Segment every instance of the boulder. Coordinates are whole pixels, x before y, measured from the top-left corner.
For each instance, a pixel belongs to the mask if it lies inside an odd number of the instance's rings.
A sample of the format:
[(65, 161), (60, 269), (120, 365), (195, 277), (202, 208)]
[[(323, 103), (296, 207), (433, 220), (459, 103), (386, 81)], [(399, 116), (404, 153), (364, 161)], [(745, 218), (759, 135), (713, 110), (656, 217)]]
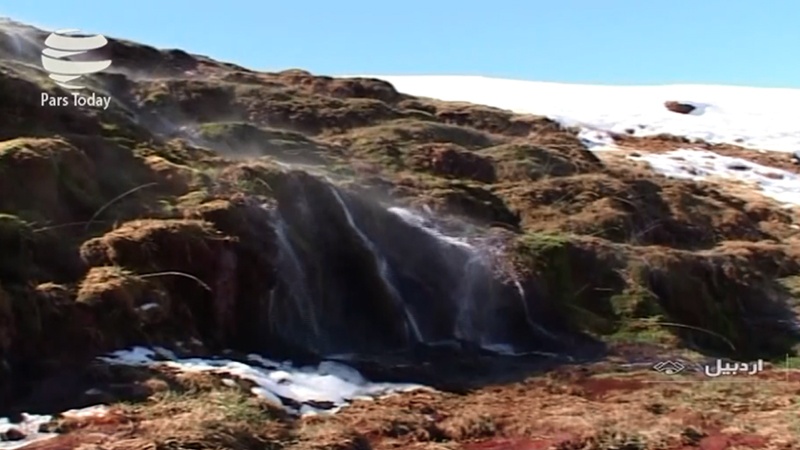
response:
[(26, 434), (17, 428), (10, 428), (0, 435), (0, 441), (21, 441), (27, 438)]
[(663, 104), (670, 111), (681, 114), (689, 114), (694, 111), (696, 107), (692, 105), (675, 101), (668, 101)]

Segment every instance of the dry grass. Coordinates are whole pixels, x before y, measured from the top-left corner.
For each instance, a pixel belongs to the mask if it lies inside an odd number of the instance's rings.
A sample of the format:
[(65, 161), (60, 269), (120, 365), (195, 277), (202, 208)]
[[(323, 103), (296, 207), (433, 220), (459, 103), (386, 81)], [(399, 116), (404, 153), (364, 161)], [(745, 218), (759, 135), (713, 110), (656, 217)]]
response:
[[(768, 450), (790, 450), (796, 432), (798, 403), (790, 393), (800, 389), (800, 377), (787, 382), (779, 371), (750, 379), (713, 380), (693, 375), (664, 376), (645, 369), (626, 369), (606, 363), (566, 369), (511, 385), (489, 387), (464, 395), (429, 392), (410, 393), (369, 402), (358, 402), (334, 416), (317, 416), (294, 421), (242, 391), (201, 377), (183, 381), (186, 391), (162, 390), (143, 403), (115, 405), (112, 418), (97, 422), (62, 424), (83, 440), (95, 433), (105, 434), (107, 448), (127, 444), (134, 438), (157, 448), (308, 449), (471, 449), (470, 443), (492, 449), (489, 442), (525, 442), (532, 447), (547, 443), (565, 448), (607, 450), (624, 444), (641, 450), (699, 448), (735, 448), (739, 447), (709, 447), (716, 441), (738, 442), (745, 448)], [(117, 420), (115, 428), (107, 425)]]

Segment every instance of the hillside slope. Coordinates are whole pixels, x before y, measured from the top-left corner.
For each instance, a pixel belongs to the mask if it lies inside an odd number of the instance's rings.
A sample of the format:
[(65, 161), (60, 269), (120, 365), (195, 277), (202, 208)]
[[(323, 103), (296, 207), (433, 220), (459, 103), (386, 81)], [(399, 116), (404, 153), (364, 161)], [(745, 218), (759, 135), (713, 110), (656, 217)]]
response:
[[(89, 78), (89, 92), (112, 97), (108, 108), (42, 106), (42, 93), (65, 95), (37, 66), (45, 32), (10, 22), (0, 24), (0, 392), (0, 413), (53, 412), (101, 400), (117, 408), (111, 416), (62, 420), (59, 438), (32, 444), (40, 449), (89, 443), (100, 433), (113, 448), (433, 448), (530, 449), (560, 444), (563, 448), (726, 448), (713, 442), (754, 443), (754, 448), (794, 448), (790, 392), (799, 380), (767, 372), (759, 397), (748, 387), (716, 387), (700, 399), (694, 389), (649, 383), (649, 366), (623, 375), (621, 363), (674, 356), (762, 359), (779, 364), (796, 351), (800, 265), (795, 212), (766, 197), (747, 195), (717, 184), (668, 178), (644, 164), (592, 154), (576, 129), (542, 116), (522, 115), (486, 106), (413, 97), (378, 79), (324, 77), (297, 70), (265, 74), (195, 55), (112, 39), (107, 49), (113, 68)], [(441, 389), (355, 404), (332, 417), (298, 419), (252, 397), (248, 385), (233, 387), (210, 375), (99, 365), (96, 356), (135, 345), (167, 347), (186, 354), (256, 353), (308, 362), (350, 352), (364, 360), (352, 362), (375, 377), (425, 382)], [(521, 352), (590, 362), (499, 383), (480, 355), (497, 343)], [(722, 395), (741, 410), (733, 417), (716, 405)], [(434, 343), (456, 340), (461, 348), (443, 353)], [(657, 144), (631, 138), (626, 145), (643, 151)], [(443, 245), (458, 237), (469, 245)], [(101, 385), (103, 396), (85, 394)]]
[[(732, 144), (754, 149), (784, 152), (800, 151), (800, 134), (792, 118), (799, 113), (800, 90), (784, 88), (761, 88), (738, 86), (695, 85), (611, 86), (537, 82), (462, 76), (376, 76), (391, 83), (399, 90), (415, 95), (432, 97), (454, 101), (467, 101), (513, 110), (520, 113), (532, 113), (546, 115), (563, 123), (602, 133), (641, 136), (667, 134), (699, 139), (716, 144)], [(668, 102), (690, 105), (692, 109), (684, 114), (677, 114), (664, 106)]]

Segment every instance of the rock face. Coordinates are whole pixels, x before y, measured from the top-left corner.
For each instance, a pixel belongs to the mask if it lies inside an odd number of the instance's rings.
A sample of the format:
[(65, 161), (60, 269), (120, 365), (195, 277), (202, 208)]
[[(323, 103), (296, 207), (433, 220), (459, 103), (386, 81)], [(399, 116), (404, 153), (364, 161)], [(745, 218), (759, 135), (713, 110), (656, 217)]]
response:
[(675, 101), (665, 101), (664, 106), (670, 111), (681, 114), (689, 114), (694, 111), (696, 107), (692, 105)]

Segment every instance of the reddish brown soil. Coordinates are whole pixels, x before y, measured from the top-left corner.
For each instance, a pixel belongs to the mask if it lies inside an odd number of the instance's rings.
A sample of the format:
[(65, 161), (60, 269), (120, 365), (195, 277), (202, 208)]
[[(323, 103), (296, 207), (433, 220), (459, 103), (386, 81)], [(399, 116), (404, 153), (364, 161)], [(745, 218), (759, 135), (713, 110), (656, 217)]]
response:
[(654, 450), (794, 450), (800, 447), (800, 406), (794, 401), (800, 390), (800, 374), (793, 372), (788, 380), (781, 370), (768, 371), (753, 381), (704, 380), (685, 376), (666, 377), (646, 369), (614, 371), (614, 365), (605, 363), (562, 369), (512, 384), (482, 388), (464, 395), (419, 391), (368, 402), (358, 401), (335, 415), (290, 420), (279, 415), (244, 424), (230, 418), (212, 433), (194, 417), (206, 417), (206, 424), (216, 423), (220, 412), (211, 400), (188, 404), (173, 396), (170, 405), (158, 396), (136, 407), (121, 406), (118, 413), (106, 419), (93, 418), (67, 421), (61, 424), (68, 434), (29, 446), (26, 450), (60, 450), (85, 445), (92, 449), (139, 450), (162, 447), (167, 441), (190, 449), (192, 445), (212, 445), (222, 432), (229, 437), (225, 448), (242, 449), (261, 448), (244, 438), (230, 438), (245, 429), (260, 442), (281, 442), (279, 449), (336, 449), (505, 450), (598, 450), (621, 449)]

